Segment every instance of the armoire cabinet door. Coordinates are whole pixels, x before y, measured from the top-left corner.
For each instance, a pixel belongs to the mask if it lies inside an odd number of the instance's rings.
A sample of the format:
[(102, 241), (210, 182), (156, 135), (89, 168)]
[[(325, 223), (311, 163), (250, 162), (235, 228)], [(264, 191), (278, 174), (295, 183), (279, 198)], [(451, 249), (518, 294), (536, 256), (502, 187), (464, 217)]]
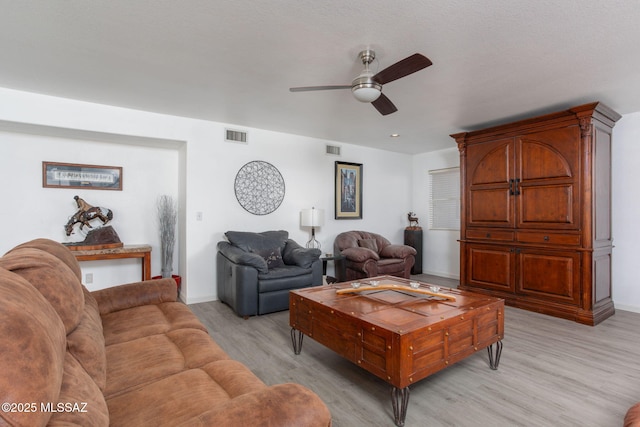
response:
[(515, 258), (513, 248), (496, 245), (466, 244), (466, 278), (462, 278), (466, 284), (474, 287), (511, 293), (515, 292)]
[(578, 229), (580, 222), (579, 162), (581, 158), (579, 154), (580, 144), (580, 131), (577, 125), (524, 135), (516, 138), (516, 153), (517, 157), (516, 176), (516, 189), (514, 199), (516, 203), (516, 228), (521, 229), (531, 228), (546, 229)]
[(565, 304), (578, 306), (580, 302), (580, 253), (573, 251), (555, 251), (531, 248), (516, 249), (518, 269), (517, 292), (535, 298), (547, 301), (553, 301)]
[(514, 142), (513, 138), (509, 138), (477, 144), (469, 145), (467, 149), (467, 181), (466, 186), (467, 190), (467, 204), (466, 221), (468, 226), (497, 227), (507, 227), (511, 228), (515, 227), (514, 206), (512, 192), (512, 181), (515, 171)]

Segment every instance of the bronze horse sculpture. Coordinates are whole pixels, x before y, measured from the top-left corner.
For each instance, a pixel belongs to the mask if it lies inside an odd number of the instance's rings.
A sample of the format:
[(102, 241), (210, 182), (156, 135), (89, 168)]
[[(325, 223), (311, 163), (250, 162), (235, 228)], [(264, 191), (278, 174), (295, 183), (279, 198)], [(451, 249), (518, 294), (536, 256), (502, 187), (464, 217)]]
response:
[(80, 222), (80, 229), (81, 231), (85, 225), (89, 228), (93, 228), (89, 222), (98, 218), (104, 224), (105, 224), (113, 219), (113, 213), (109, 208), (91, 206), (78, 196), (74, 196), (79, 209), (69, 220), (65, 226), (66, 235), (69, 236), (72, 234), (74, 225)]

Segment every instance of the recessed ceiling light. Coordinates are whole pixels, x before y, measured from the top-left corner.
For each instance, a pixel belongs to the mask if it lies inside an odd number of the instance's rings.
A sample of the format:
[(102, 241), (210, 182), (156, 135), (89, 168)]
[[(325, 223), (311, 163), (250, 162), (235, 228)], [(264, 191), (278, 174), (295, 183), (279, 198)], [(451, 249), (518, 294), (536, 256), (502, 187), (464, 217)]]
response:
[(390, 136), (390, 137), (395, 138), (396, 138), (400, 136), (400, 134), (396, 133), (392, 133)]

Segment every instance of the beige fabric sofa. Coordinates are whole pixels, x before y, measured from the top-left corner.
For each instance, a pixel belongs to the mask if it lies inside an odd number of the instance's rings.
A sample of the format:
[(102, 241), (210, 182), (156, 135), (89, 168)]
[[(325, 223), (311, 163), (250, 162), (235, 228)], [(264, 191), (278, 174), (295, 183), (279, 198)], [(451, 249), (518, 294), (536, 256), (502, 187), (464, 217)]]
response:
[(0, 402), (5, 402), (0, 413), (0, 425), (23, 426), (124, 426), (304, 426), (330, 426), (331, 415), (319, 397), (305, 387), (295, 384), (266, 385), (242, 364), (231, 359), (209, 336), (206, 329), (185, 305), (177, 300), (175, 282), (171, 279), (152, 280), (90, 292), (80, 283), (81, 271), (73, 254), (63, 245), (47, 239), (37, 239), (14, 248), (0, 259)]

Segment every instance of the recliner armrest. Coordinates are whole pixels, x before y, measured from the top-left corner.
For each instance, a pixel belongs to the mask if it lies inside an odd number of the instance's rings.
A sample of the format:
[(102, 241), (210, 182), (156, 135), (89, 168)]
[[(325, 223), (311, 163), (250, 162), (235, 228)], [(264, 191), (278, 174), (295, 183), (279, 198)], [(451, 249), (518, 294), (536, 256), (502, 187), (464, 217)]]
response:
[(380, 252), (380, 256), (387, 258), (401, 258), (403, 259), (413, 255), (415, 256), (417, 253), (416, 249), (410, 246), (404, 245), (390, 244), (383, 248)]
[(219, 252), (220, 252), (233, 263), (256, 268), (261, 273), (268, 273), (268, 268), (266, 260), (257, 254), (245, 251), (225, 241), (220, 241), (217, 246)]
[(139, 306), (164, 303), (177, 301), (177, 288), (175, 280), (171, 278), (163, 278), (125, 284), (91, 292), (98, 304), (100, 314), (102, 315)]
[(363, 262), (369, 259), (378, 260), (380, 259), (380, 256), (374, 251), (370, 249), (362, 247), (351, 247), (345, 249), (341, 251), (341, 255), (345, 256), (349, 261), (358, 262)]
[(296, 242), (288, 238), (283, 253), (283, 260), (286, 265), (296, 265), (303, 268), (311, 268), (314, 262), (318, 260), (321, 254), (320, 249), (312, 248), (305, 248), (301, 246)]

